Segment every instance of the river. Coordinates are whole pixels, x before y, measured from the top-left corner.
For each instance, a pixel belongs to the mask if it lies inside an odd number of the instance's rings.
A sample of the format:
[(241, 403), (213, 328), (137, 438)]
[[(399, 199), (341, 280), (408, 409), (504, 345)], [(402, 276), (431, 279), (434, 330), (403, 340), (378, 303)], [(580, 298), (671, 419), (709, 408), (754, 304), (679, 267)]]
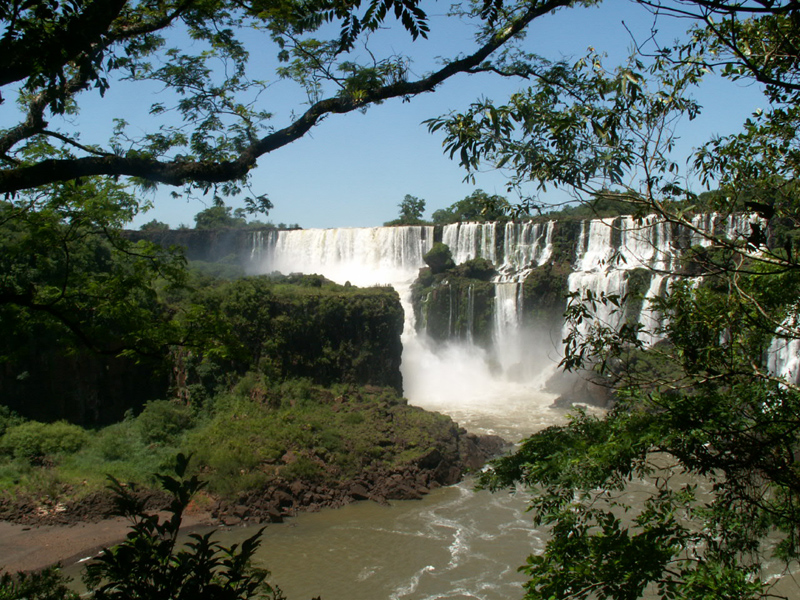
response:
[[(340, 509), (300, 515), (281, 525), (270, 525), (264, 532), (263, 544), (257, 555), (257, 564), (272, 571), (272, 580), (293, 600), (322, 596), (323, 600), (397, 600), (470, 599), (497, 600), (522, 597), (524, 577), (516, 571), (528, 554), (544, 547), (540, 533), (531, 526), (524, 494), (475, 492), (471, 478), (458, 485), (436, 489), (420, 501), (394, 501), (385, 507), (366, 500)], [(448, 414), (471, 431), (496, 433), (515, 441), (547, 425), (565, 421), (565, 412), (551, 407), (553, 396), (528, 385), (507, 383), (496, 387), (493, 395), (476, 385), (472, 394), (465, 393), (465, 379), (448, 379), (455, 396), (449, 405), (445, 391), (411, 403)], [(221, 533), (224, 543), (236, 543), (253, 533), (251, 529), (235, 529)], [(468, 363), (462, 375), (469, 375)]]
[[(532, 528), (524, 494), (476, 492), (469, 478), (459, 485), (436, 489), (420, 501), (394, 501), (384, 506), (371, 502), (359, 502), (340, 509), (300, 515), (281, 525), (270, 525), (264, 532), (263, 544), (257, 555), (257, 563), (273, 572), (272, 580), (293, 600), (322, 596), (323, 600), (404, 600), (463, 599), (504, 600), (523, 597), (523, 576), (516, 571), (530, 553), (543, 547), (541, 533)], [(403, 339), (403, 364), (404, 394), (411, 404), (446, 414), (470, 432), (496, 434), (513, 443), (545, 427), (566, 421), (566, 411), (552, 407), (555, 396), (542, 390), (546, 379), (556, 368), (559, 346), (546, 336), (521, 338), (518, 331), (509, 332), (498, 342), (504, 350), (499, 359), (508, 372), (516, 372), (511, 382), (481, 349), (463, 342), (436, 346), (417, 333), (410, 303), (410, 287), (434, 234), (424, 228), (379, 228), (357, 230), (309, 230), (282, 235), (259, 272), (276, 270), (320, 273), (340, 283), (348, 281), (356, 285), (391, 284), (399, 291), (406, 317)], [(253, 530), (236, 529), (220, 533), (225, 543), (238, 543)]]

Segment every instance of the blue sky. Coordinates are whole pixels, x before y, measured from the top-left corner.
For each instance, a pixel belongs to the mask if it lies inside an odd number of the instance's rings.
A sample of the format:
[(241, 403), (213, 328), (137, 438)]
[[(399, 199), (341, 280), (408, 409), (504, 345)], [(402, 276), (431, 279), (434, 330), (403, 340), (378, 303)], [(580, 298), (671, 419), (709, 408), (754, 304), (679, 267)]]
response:
[[(480, 174), (475, 184), (463, 182), (464, 172), (442, 153), (442, 134), (429, 134), (421, 121), (455, 110), (462, 110), (481, 95), (500, 102), (525, 83), (486, 75), (472, 76), (461, 75), (445, 83), (435, 92), (404, 102), (398, 99), (370, 108), (365, 114), (331, 115), (302, 139), (261, 158), (252, 176), (253, 191), (267, 194), (276, 207), (264, 219), (277, 223), (297, 223), (304, 228), (374, 226), (397, 217), (397, 205), (407, 193), (427, 200), (426, 216), (463, 198), (477, 188), (506, 196), (504, 177), (494, 172)], [(551, 59), (582, 56), (590, 46), (611, 56), (609, 61), (625, 58), (633, 42), (623, 22), (641, 39), (646, 38), (654, 19), (638, 5), (622, 0), (607, 0), (601, 7), (570, 9), (536, 22), (526, 36), (525, 49)], [(733, 133), (762, 100), (756, 88), (716, 81), (698, 91), (697, 97), (705, 108), (701, 116), (681, 131), (684, 152), (716, 134)], [(446, 0), (425, 7), (431, 17), (431, 38), (412, 43), (403, 31), (387, 31), (385, 47), (414, 56), (413, 70), (417, 75), (427, 72), (434, 64), (431, 57), (446, 56), (472, 48), (469, 31), (442, 25), (440, 14), (448, 7)], [(123, 84), (114, 87), (101, 102), (93, 98), (75, 122), (85, 132), (84, 141), (90, 142), (95, 131), (107, 130), (113, 117), (124, 117), (135, 126), (158, 94)], [(198, 200), (172, 199), (169, 187), (161, 187), (154, 197), (154, 208), (136, 218), (134, 228), (154, 218), (174, 226), (193, 225), (193, 216), (205, 206)], [(275, 127), (287, 125), (290, 113), (304, 111), (303, 97), (287, 93), (279, 83), (263, 96), (263, 107), (274, 113)], [(658, 23), (660, 43), (669, 44), (687, 23), (661, 19)], [(272, 49), (266, 57), (253, 56), (256, 65), (271, 66)], [(0, 127), (4, 122), (3, 113), (10, 103), (0, 107)], [(229, 204), (235, 207), (242, 204), (232, 199)], [(261, 77), (275, 77), (265, 70)]]
[[(267, 192), (275, 205), (269, 217), (273, 222), (298, 223), (303, 227), (375, 226), (396, 217), (398, 204), (407, 193), (427, 201), (427, 215), (465, 197), (477, 187), (491, 193), (506, 194), (505, 180), (500, 173), (492, 172), (479, 175), (475, 185), (463, 182), (464, 170), (442, 153), (442, 134), (429, 134), (421, 121), (454, 110), (462, 110), (481, 95), (500, 102), (525, 83), (481, 75), (459, 77), (444, 84), (435, 93), (415, 98), (409, 104), (396, 100), (372, 108), (367, 112), (332, 117), (313, 130), (310, 136), (261, 159), (254, 177), (254, 189)], [(609, 54), (609, 58), (627, 56), (632, 42), (622, 20), (644, 38), (652, 25), (652, 17), (640, 8), (629, 3), (613, 0), (598, 8), (568, 10), (533, 25), (525, 41), (527, 49), (552, 59), (583, 55), (589, 46)], [(711, 135), (735, 132), (741, 123), (758, 105), (760, 96), (757, 90), (725, 82), (717, 82), (700, 91), (698, 97), (707, 110), (681, 132), (684, 148), (697, 147)], [(425, 47), (453, 47), (453, 41), (438, 38), (435, 19), (430, 40), (415, 43)], [(668, 44), (676, 35), (666, 32), (661, 40)], [(680, 28), (684, 24), (673, 22), (669, 26)], [(661, 30), (668, 28), (666, 23), (660, 23)]]

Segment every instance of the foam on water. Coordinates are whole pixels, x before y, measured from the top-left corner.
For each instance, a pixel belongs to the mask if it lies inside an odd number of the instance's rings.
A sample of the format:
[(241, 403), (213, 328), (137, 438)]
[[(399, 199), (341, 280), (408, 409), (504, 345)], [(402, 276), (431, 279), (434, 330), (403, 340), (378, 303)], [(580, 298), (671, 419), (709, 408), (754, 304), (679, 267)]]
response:
[[(269, 526), (259, 560), (274, 573), (274, 579), (292, 599), (322, 594), (326, 600), (368, 600), (385, 597), (401, 600), (502, 600), (524, 596), (523, 577), (516, 570), (528, 554), (543, 551), (544, 535), (531, 526), (524, 495), (475, 493), (470, 482), (435, 490), (421, 501), (397, 502), (382, 507), (368, 502), (294, 519), (291, 526)], [(410, 304), (410, 286), (434, 237), (431, 229), (375, 228), (370, 230), (281, 232), (283, 245), (264, 243), (261, 273), (275, 269), (322, 274), (341, 283), (394, 285), (400, 294), (406, 315), (403, 358), (404, 394), (415, 405), (447, 414), (469, 431), (498, 434), (515, 442), (544, 427), (564, 421), (564, 412), (552, 407), (554, 396), (541, 391), (545, 380), (555, 371), (561, 342), (519, 328), (518, 265), (541, 264), (551, 258), (552, 223), (537, 229), (505, 225), (505, 242), (513, 237), (520, 248), (505, 248), (501, 274), (496, 282), (499, 288), (495, 344), (505, 345), (494, 367), (485, 351), (470, 343), (434, 344), (416, 331)], [(617, 247), (610, 219), (585, 222), (576, 249), (575, 273), (569, 278), (570, 291), (583, 288), (619, 294), (626, 290), (627, 272), (640, 267), (654, 271), (646, 297), (653, 298), (670, 284), (667, 272), (678, 255), (668, 226), (649, 219), (639, 223), (625, 217), (614, 224), (624, 248)], [(479, 256), (495, 261), (497, 224), (463, 224), (445, 227), (444, 236), (458, 262)], [(723, 231), (734, 237), (746, 229), (747, 221), (712, 216), (695, 219), (698, 231)], [(797, 379), (799, 347), (776, 343), (775, 371), (783, 370)], [(661, 317), (647, 305), (640, 314), (650, 325)], [(613, 324), (622, 314), (610, 311), (600, 317)], [(695, 231), (692, 242), (705, 243), (706, 238)], [(656, 336), (643, 341), (654, 344)]]

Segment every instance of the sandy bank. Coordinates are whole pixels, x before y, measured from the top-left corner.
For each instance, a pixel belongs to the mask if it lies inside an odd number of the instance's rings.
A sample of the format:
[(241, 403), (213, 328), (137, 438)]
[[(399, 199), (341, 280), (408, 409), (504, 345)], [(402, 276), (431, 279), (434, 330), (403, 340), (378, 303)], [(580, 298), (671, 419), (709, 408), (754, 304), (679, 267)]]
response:
[[(0, 571), (16, 572), (22, 570), (37, 570), (59, 562), (66, 565), (88, 556), (94, 555), (102, 549), (123, 539), (127, 533), (130, 523), (126, 518), (114, 518), (95, 522), (80, 523), (72, 525), (52, 525), (30, 526), (0, 521)], [(189, 528), (204, 525), (210, 523), (209, 515), (201, 514), (184, 515), (184, 527)]]

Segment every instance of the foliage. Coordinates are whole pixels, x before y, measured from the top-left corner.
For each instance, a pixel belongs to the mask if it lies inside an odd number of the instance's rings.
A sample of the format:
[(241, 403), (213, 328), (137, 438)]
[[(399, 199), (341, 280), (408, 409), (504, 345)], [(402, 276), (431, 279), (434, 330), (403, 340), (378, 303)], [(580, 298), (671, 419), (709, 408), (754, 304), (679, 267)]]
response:
[[(394, 389), (340, 385), (325, 388), (306, 380), (272, 381), (265, 374), (250, 370), (228, 390), (206, 398), (203, 405), (184, 406), (172, 401), (153, 401), (138, 415), (96, 431), (84, 430), (72, 425), (84, 441), (80, 448), (47, 455), (51, 459), (32, 463), (16, 460), (8, 453), (0, 455), (0, 484), (10, 493), (21, 493), (41, 498), (48, 503), (63, 502), (103, 487), (102, 473), (149, 489), (158, 483), (153, 474), (170, 470), (176, 452), (194, 454), (194, 471), (202, 474), (211, 493), (231, 498), (274, 482), (301, 479), (331, 484), (361, 475), (367, 468), (398, 468), (436, 448), (441, 451), (452, 443), (453, 422), (445, 416), (427, 413), (406, 403)], [(51, 425), (30, 421), (29, 429), (47, 431)], [(168, 422), (157, 421), (163, 415)]]
[(81, 182), (55, 185), (0, 202), (0, 254), (3, 274), (0, 278), (0, 309), (3, 343), (0, 347), (0, 358), (8, 359), (26, 353), (34, 338), (44, 338), (64, 348), (87, 347), (102, 353), (115, 355), (124, 352), (141, 355), (162, 355), (165, 344), (181, 338), (157, 299), (157, 286), (182, 286), (184, 261), (181, 256), (144, 241), (132, 242), (121, 235), (118, 229), (138, 211), (138, 202), (116, 183), (92, 179)]
[(138, 416), (136, 420), (136, 425), (143, 442), (149, 445), (154, 444), (172, 444), (188, 429), (193, 425), (193, 416), (190, 407), (173, 401), (159, 400), (149, 402)]
[(497, 273), (495, 267), (488, 259), (482, 258), (473, 258), (453, 268), (452, 272), (455, 277), (459, 277), (487, 282), (491, 280)]
[(510, 209), (508, 201), (502, 196), (488, 194), (482, 190), (478, 189), (468, 196), (445, 209), (439, 209), (432, 214), (432, 220), (434, 224), (445, 224), (469, 221), (496, 221), (505, 217)]
[(196, 225), (196, 229), (220, 229), (242, 227), (246, 225), (246, 221), (242, 216), (234, 216), (232, 208), (219, 203), (197, 213), (194, 218)]
[(403, 200), (399, 205), (400, 211), (400, 219), (408, 224), (417, 224), (421, 222), (425, 209), (426, 200), (410, 195), (406, 195)]
[[(534, 83), (502, 104), (480, 99), (465, 111), (429, 121), (430, 130), (444, 132), (446, 152), (472, 173), (488, 165), (508, 170), (512, 189), (534, 185), (537, 194), (552, 186), (568, 190), (589, 211), (602, 202), (626, 203), (635, 218), (652, 213), (703, 238), (688, 262), (692, 270), (671, 272), (669, 290), (655, 305), (664, 318), (654, 332), (666, 341), (647, 348), (639, 335), (641, 326), (624, 320), (618, 329), (598, 321), (599, 309), (631, 310), (636, 299), (578, 291), (569, 299), (564, 364), (569, 370), (591, 369), (616, 379), (617, 405), (603, 418), (578, 414), (571, 423), (532, 436), (515, 455), (499, 460), (481, 481), (490, 488), (512, 487), (521, 482), (530, 492), (534, 522), (547, 528), (551, 536), (542, 552), (527, 559), (527, 598), (760, 598), (780, 593), (762, 566), (771, 554), (781, 566), (792, 567), (798, 558), (800, 488), (795, 458), (800, 450), (796, 412), (800, 394), (794, 373), (783, 378), (775, 359), (778, 346), (797, 342), (798, 246), (797, 146), (798, 76), (796, 15), (789, 3), (694, 2), (642, 2), (662, 18), (670, 14), (695, 20), (687, 37), (648, 56), (645, 51), (610, 69), (595, 51), (576, 61), (549, 62), (530, 58), (524, 68)], [(701, 109), (690, 93), (713, 70), (731, 79), (763, 82), (767, 109), (757, 109), (737, 134), (711, 140), (690, 158), (688, 174), (674, 155), (678, 121), (694, 119)], [(700, 209), (728, 216), (743, 210), (752, 212), (748, 230), (728, 238), (693, 221)], [(689, 185), (693, 179), (718, 191), (700, 195)]]
[(526, 313), (549, 319), (556, 315), (563, 315), (566, 305), (566, 299), (568, 295), (568, 278), (571, 271), (570, 263), (550, 261), (532, 270), (523, 283), (524, 288), (523, 297), (531, 300), (532, 307)]
[(481, 258), (471, 259), (456, 267), (451, 257), (449, 247), (438, 241), (424, 258), (430, 266), (420, 270), (419, 276), (412, 286), (412, 304), (418, 324), (433, 341), (446, 342), (452, 339), (469, 339), (480, 346), (491, 347), (495, 305), (495, 285), (489, 282), (497, 272), (491, 262)]
[(140, 226), (140, 231), (150, 231), (154, 232), (161, 231), (168, 231), (171, 227), (167, 224), (154, 219)]
[(280, 590), (269, 585), (266, 580), (269, 573), (252, 565), (252, 558), (260, 543), (261, 529), (238, 546), (227, 547), (213, 540), (213, 533), (188, 535), (190, 540), (184, 547), (177, 543), (183, 514), (191, 499), (205, 485), (195, 476), (185, 477), (189, 459), (179, 453), (175, 468), (176, 478), (164, 475), (158, 476), (162, 485), (172, 496), (169, 517), (162, 520), (159, 516), (145, 513), (142, 501), (119, 482), (112, 478), (110, 486), (116, 495), (119, 514), (130, 519), (133, 524), (126, 540), (118, 545), (105, 550), (86, 567), (85, 582), (95, 600), (131, 600), (141, 598), (201, 599), (217, 599), (284, 598)]
[(423, 259), (430, 269), (430, 272), (435, 275), (449, 270), (455, 267), (455, 265), (450, 248), (441, 242), (435, 242), (427, 253), (423, 257)]
[[(372, 0), (368, 3), (316, 0), (306, 3), (283, 2), (268, 6), (256, 0), (195, 0), (148, 3), (38, 0), (12, 3), (0, 10), (0, 48), (7, 61), (0, 71), (0, 103), (17, 94), (19, 108), (0, 133), (0, 194), (94, 176), (130, 177), (147, 188), (159, 183), (175, 186), (192, 185), (217, 197), (244, 192), (247, 176), (259, 158), (302, 137), (326, 116), (362, 110), (391, 98), (407, 99), (432, 89), (453, 76), (487, 63), (493, 52), (512, 42), (532, 21), (572, 2), (563, 0), (523, 4), (512, 10), (501, 10), (489, 1), (462, 9), (450, 18), (470, 18), (481, 30), (474, 47), (461, 50), (434, 71), (414, 79), (407, 56), (393, 52), (381, 56), (370, 44), (371, 38), (383, 36), (382, 25), (394, 17), (413, 40), (428, 33), (428, 19), (418, 0)], [(86, 94), (117, 88), (126, 81), (133, 93), (159, 88), (164, 91), (150, 103), (147, 117), (134, 124), (126, 114), (106, 125), (114, 131), (110, 141), (84, 140), (70, 118), (78, 113)], [(264, 98), (285, 97), (283, 87), (294, 88), (297, 107), (308, 101), (305, 109), (288, 111), (288, 124), (280, 128), (269, 124), (273, 115)], [(263, 195), (245, 198), (248, 212), (262, 212), (270, 203)], [(268, 56), (278, 64), (272, 77), (257, 78)], [(353, 50), (357, 44), (367, 46), (363, 59)], [(332, 20), (342, 25), (338, 35), (327, 25)], [(251, 51), (257, 51), (260, 64), (250, 65)], [(178, 40), (192, 39), (191, 48)]]
[(289, 381), (278, 385), (269, 383), (263, 375), (251, 373), (242, 379), (233, 393), (218, 396), (210, 410), (211, 414), (206, 426), (195, 429), (188, 439), (187, 448), (195, 453), (198, 463), (207, 475), (212, 491), (226, 495), (235, 495), (243, 490), (256, 489), (273, 480), (291, 481), (298, 479), (330, 483), (355, 477), (365, 469), (377, 466), (394, 467), (421, 456), (432, 447), (440, 447), (445, 443), (452, 421), (440, 415), (434, 415), (427, 422), (416, 415), (420, 410), (410, 406), (391, 389), (367, 389), (341, 385), (331, 388), (324, 388), (302, 380)]
[(571, 219), (587, 219), (611, 217), (635, 213), (637, 209), (636, 205), (623, 197), (617, 199), (614, 194), (607, 190), (603, 190), (595, 197), (584, 202), (579, 202), (573, 205), (546, 212), (547, 219), (555, 219), (561, 222)]
[(14, 574), (5, 572), (0, 574), (0, 600), (77, 600), (81, 597), (75, 592), (69, 589), (66, 584), (70, 581), (60, 573), (59, 567), (49, 567), (37, 572), (21, 572)]
[(51, 424), (30, 421), (15, 426), (9, 427), (0, 440), (0, 450), (13, 456), (31, 462), (37, 462), (46, 457), (54, 457), (58, 455), (75, 453), (79, 450), (88, 442), (89, 436), (81, 427), (61, 421)]
[(10, 428), (24, 422), (24, 419), (19, 416), (7, 407), (0, 405), (0, 437)]
[(424, 223), (423, 216), (425, 209), (425, 200), (407, 194), (398, 206), (400, 210), (398, 218), (384, 224), (385, 226), (400, 225), (418, 225)]

